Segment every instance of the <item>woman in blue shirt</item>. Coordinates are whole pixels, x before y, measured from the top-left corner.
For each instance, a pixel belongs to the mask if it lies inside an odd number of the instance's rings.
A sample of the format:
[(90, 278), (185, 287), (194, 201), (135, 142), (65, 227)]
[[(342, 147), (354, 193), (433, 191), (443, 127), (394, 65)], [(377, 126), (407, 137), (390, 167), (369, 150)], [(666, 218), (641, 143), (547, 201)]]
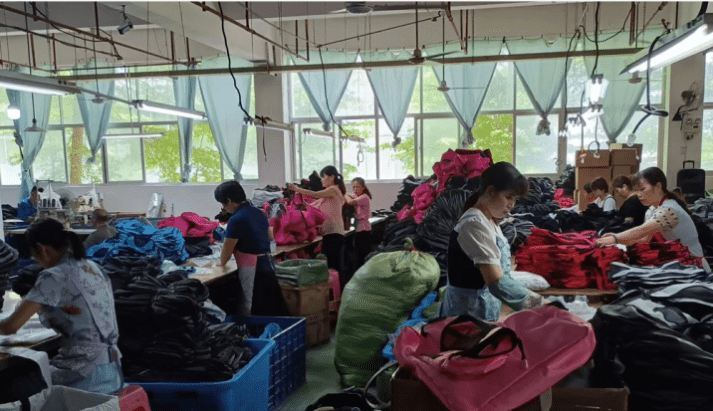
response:
[(95, 263), (86, 259), (84, 247), (76, 234), (65, 230), (60, 222), (48, 218), (31, 224), (26, 233), (26, 239), (34, 259), (46, 268), (39, 275), (34, 286), (9, 318), (0, 323), (0, 335), (15, 334), (34, 314), (38, 313), (42, 324), (59, 332), (68, 341), (51, 360), (51, 377), (53, 385), (64, 385), (83, 390), (107, 394), (116, 392), (122, 388), (123, 380), (120, 362), (120, 354), (117, 344), (119, 335), (115, 311), (113, 293), (110, 280)]
[(249, 204), (242, 186), (236, 181), (229, 181), (221, 184), (215, 189), (214, 196), (227, 212), (232, 214), (226, 229), (226, 234), (221, 254), (221, 265), (225, 266), (233, 255), (238, 267), (238, 276), (243, 289), (245, 305), (245, 311), (251, 315), (274, 316), (280, 316), (289, 315), (275, 272), (270, 253), (269, 222), (261, 210)]
[(18, 208), (18, 218), (21, 220), (27, 220), (32, 217), (38, 212), (36, 208), (39, 200), (38, 187), (34, 186), (29, 197), (24, 199), (19, 203)]

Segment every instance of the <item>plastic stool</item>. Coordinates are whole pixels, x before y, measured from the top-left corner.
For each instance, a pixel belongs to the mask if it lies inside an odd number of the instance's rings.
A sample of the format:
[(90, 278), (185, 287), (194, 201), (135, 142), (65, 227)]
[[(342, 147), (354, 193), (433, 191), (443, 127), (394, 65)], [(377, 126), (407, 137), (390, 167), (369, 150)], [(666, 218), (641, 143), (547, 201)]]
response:
[(119, 394), (119, 405), (121, 411), (150, 411), (150, 407), (147, 394), (141, 386), (135, 385), (131, 385), (124, 388)]

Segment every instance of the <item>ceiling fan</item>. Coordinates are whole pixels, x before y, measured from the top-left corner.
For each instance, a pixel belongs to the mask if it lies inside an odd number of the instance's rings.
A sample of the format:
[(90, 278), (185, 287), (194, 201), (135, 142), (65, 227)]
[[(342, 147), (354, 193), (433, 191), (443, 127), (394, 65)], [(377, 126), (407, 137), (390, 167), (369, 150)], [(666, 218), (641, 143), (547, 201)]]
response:
[(372, 12), (391, 11), (414, 10), (444, 10), (447, 6), (442, 3), (435, 3), (418, 5), (404, 4), (380, 4), (382, 5), (371, 4), (367, 5), (366, 1), (358, 1), (354, 2), (345, 2), (345, 8), (331, 12), (330, 14), (343, 14), (347, 13), (352, 14), (368, 14)]
[[(416, 47), (414, 50), (412, 59), (408, 59), (409, 63), (418, 65), (426, 62), (438, 64), (443, 62), (437, 60), (439, 57), (442, 58), (448, 55), (455, 53), (455, 51), (446, 53), (444, 47), (443, 53), (431, 56), (425, 57), (423, 55), (420, 47), (419, 46), (418, 18), (418, 7), (415, 10), (415, 14), (416, 42)], [(445, 23), (445, 17), (444, 19), (444, 25)]]

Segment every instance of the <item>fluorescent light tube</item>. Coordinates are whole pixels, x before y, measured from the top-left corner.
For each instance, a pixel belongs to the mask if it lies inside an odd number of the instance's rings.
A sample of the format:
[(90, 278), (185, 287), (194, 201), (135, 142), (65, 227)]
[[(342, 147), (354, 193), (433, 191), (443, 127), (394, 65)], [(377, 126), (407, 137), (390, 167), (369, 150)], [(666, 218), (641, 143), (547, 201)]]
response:
[(302, 130), (303, 133), (309, 135), (313, 135), (327, 137), (334, 138), (334, 134), (329, 132), (324, 131), (310, 128), (306, 128)]
[(124, 133), (122, 134), (111, 134), (102, 136), (102, 139), (108, 140), (111, 139), (135, 139), (139, 138), (148, 139), (154, 139), (163, 137), (165, 135), (162, 133), (138, 133), (134, 134)]
[(21, 116), (21, 112), (20, 110), (17, 106), (13, 105), (9, 105), (7, 109), (7, 114), (8, 118), (12, 120), (16, 120), (20, 118)]
[(267, 117), (261, 117), (256, 115), (254, 119), (248, 117), (244, 118), (244, 125), (259, 127), (264, 127), (262, 128), (281, 131), (289, 131), (294, 133), (294, 125), (275, 121)]
[(594, 105), (599, 104), (603, 100), (607, 90), (609, 82), (604, 78), (602, 74), (594, 74), (590, 79), (587, 84), (590, 104)]
[(194, 110), (183, 108), (142, 100), (135, 100), (131, 103), (136, 109), (144, 111), (154, 112), (162, 114), (172, 115), (178, 117), (182, 117), (199, 120), (202, 120), (206, 118), (205, 113)]
[[(688, 23), (683, 27), (661, 38), (659, 41), (663, 44), (652, 51), (651, 56), (650, 69), (652, 70), (666, 66), (713, 47), (713, 15), (705, 14)], [(621, 73), (629, 73), (644, 72), (647, 70), (648, 48), (636, 61), (626, 67)]]
[(73, 85), (50, 78), (41, 77), (27, 74), (8, 71), (0, 71), (0, 87), (15, 90), (39, 94), (56, 95), (78, 94), (81, 92), (79, 88)]
[(346, 140), (361, 143), (365, 143), (365, 139), (353, 135), (350, 135), (342, 137), (343, 140)]

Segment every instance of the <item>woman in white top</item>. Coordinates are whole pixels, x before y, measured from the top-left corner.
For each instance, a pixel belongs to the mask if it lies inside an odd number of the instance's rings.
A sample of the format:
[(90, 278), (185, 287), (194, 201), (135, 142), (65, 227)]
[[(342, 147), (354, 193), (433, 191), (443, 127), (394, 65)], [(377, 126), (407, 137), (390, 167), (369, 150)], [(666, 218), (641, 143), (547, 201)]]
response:
[(602, 177), (598, 177), (591, 182), (591, 189), (596, 197), (594, 203), (604, 211), (604, 212), (615, 211), (617, 210), (617, 206), (616, 201), (613, 196), (609, 192), (609, 186), (606, 180)]
[[(598, 247), (611, 246), (617, 244), (630, 245), (643, 242), (648, 242), (655, 233), (660, 232), (666, 240), (679, 240), (683, 245), (687, 246), (692, 256), (702, 258), (703, 252), (694, 223), (688, 212), (687, 204), (667, 190), (667, 180), (662, 170), (656, 167), (650, 167), (636, 174), (632, 181), (642, 205), (651, 207), (647, 212), (644, 224), (618, 234), (610, 233), (606, 234), (595, 243)], [(703, 264), (707, 271), (711, 271), (704, 258)]]

